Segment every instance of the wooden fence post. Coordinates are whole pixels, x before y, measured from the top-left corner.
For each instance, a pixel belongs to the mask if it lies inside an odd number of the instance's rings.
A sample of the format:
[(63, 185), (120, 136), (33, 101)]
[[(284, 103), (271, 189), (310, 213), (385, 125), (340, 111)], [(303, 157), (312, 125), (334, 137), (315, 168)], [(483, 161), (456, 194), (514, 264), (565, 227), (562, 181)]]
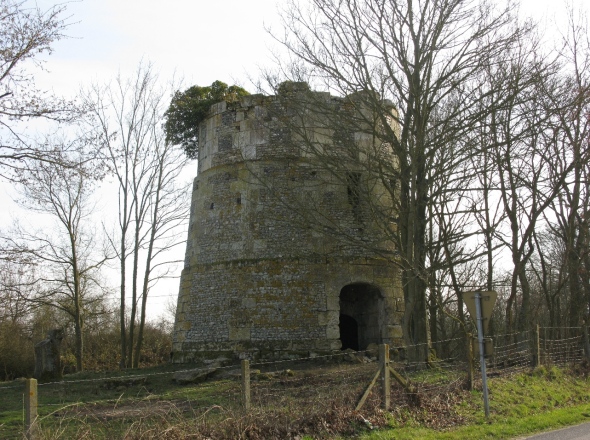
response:
[(245, 359), (241, 361), (242, 388), (243, 398), (245, 410), (249, 411), (251, 406), (250, 385), (250, 371), (249, 360)]
[[(546, 361), (547, 359), (547, 328), (544, 328), (544, 332), (543, 347), (543, 351), (545, 358), (544, 360)], [(553, 333), (553, 329), (551, 329), (550, 333), (550, 337)]]
[(36, 379), (27, 379), (25, 389), (25, 436), (27, 440), (36, 440), (38, 437), (37, 412), (38, 404), (37, 381)]
[(534, 367), (537, 367), (541, 366), (541, 360), (540, 339), (540, 327), (538, 323), (536, 326), (535, 332), (534, 343)]
[(390, 374), (389, 365), (390, 363), (389, 348), (388, 344), (379, 344), (379, 355), (381, 376), (382, 394), (382, 405), (385, 410), (389, 410), (390, 406)]

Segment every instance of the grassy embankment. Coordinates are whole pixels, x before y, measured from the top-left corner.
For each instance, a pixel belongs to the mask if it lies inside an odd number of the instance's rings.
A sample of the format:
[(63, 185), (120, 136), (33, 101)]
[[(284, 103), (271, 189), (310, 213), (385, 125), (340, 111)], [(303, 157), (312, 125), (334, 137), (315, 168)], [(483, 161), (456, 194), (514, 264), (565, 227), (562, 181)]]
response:
[(509, 377), (491, 378), (489, 386), (490, 392), (490, 418), (486, 420), (484, 413), (482, 395), (481, 391), (474, 391), (464, 400), (456, 406), (456, 411), (464, 419), (461, 425), (438, 429), (429, 427), (410, 413), (406, 414), (402, 422), (394, 417), (389, 420), (390, 427), (362, 435), (364, 440), (445, 439), (508, 439), (543, 431), (551, 430), (590, 421), (590, 380), (579, 373), (570, 374), (556, 368), (540, 368), (531, 373), (522, 373)]

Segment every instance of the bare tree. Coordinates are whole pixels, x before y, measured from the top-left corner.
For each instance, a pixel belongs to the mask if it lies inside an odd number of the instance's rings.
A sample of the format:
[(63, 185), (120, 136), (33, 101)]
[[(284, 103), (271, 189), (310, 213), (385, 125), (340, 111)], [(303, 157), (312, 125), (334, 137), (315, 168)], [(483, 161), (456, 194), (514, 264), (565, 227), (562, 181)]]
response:
[[(119, 76), (112, 84), (102, 87), (95, 85), (84, 93), (84, 100), (92, 115), (92, 129), (101, 140), (103, 162), (109, 167), (118, 184), (118, 231), (111, 236), (111, 243), (119, 261), (120, 285), (121, 368), (138, 365), (146, 316), (146, 305), (150, 288), (158, 278), (166, 275), (172, 262), (165, 252), (183, 242), (179, 234), (188, 217), (188, 191), (180, 185), (180, 174), (186, 161), (180, 150), (165, 143), (161, 124), (166, 107), (166, 92), (158, 83), (158, 78), (151, 65), (143, 64), (138, 67), (135, 77), (125, 79)], [(126, 320), (127, 308), (126, 299), (130, 289), (131, 295), (130, 317), (128, 331)], [(139, 328), (136, 341), (136, 322), (140, 302)], [(133, 260), (128, 268), (128, 258)]]
[(68, 159), (54, 149), (33, 141), (18, 126), (19, 122), (35, 118), (44, 118), (59, 121), (70, 121), (78, 112), (72, 103), (35, 89), (33, 72), (28, 70), (32, 65), (39, 69), (43, 67), (43, 62), (38, 58), (42, 54), (52, 53), (52, 44), (64, 37), (64, 32), (68, 26), (64, 16), (66, 8), (63, 3), (42, 11), (38, 6), (28, 4), (24, 1), (12, 0), (0, 0), (0, 176), (11, 179), (17, 177), (13, 174), (23, 168), (23, 161), (30, 160), (49, 162), (62, 161)]
[(34, 308), (34, 303), (30, 300), (35, 297), (36, 283), (36, 274), (33, 266), (28, 264), (22, 264), (22, 256), (17, 256), (13, 255), (13, 258), (7, 258), (10, 251), (6, 249), (2, 249), (2, 253), (5, 260), (0, 263), (0, 301), (1, 307), (0, 318), (0, 322), (19, 322), (27, 318)]
[[(149, 193), (148, 226), (143, 246), (146, 253), (144, 261), (144, 273), (141, 294), (141, 307), (139, 327), (133, 362), (133, 367), (138, 368), (146, 320), (146, 309), (149, 290), (152, 284), (159, 279), (168, 275), (172, 261), (166, 258), (166, 252), (179, 245), (184, 243), (184, 227), (187, 223), (189, 212), (188, 187), (182, 184), (180, 174), (185, 164), (184, 153), (171, 144), (164, 142), (163, 133), (159, 126), (155, 126), (153, 134), (155, 147), (152, 153), (152, 179), (150, 187), (144, 189)], [(163, 272), (157, 269), (164, 268)]]
[[(547, 98), (546, 106), (554, 110), (546, 137), (553, 151), (553, 158), (550, 179), (556, 185), (560, 185), (560, 176), (566, 175), (556, 199), (552, 202), (545, 217), (548, 235), (560, 252), (550, 252), (552, 248), (539, 248), (537, 273), (541, 275), (543, 289), (547, 291), (548, 287), (559, 287), (549, 293), (554, 302), (560, 299), (568, 313), (561, 318), (572, 327), (582, 326), (586, 329), (589, 322), (588, 307), (590, 303), (590, 289), (585, 270), (589, 253), (588, 242), (588, 214), (590, 206), (589, 182), (590, 96), (590, 43), (584, 16), (578, 16), (570, 9), (568, 17), (569, 21), (558, 51), (561, 73), (552, 86), (543, 90)], [(590, 343), (586, 332), (586, 350), (590, 356)], [(546, 273), (551, 266), (558, 269), (559, 273)], [(569, 299), (566, 305), (565, 298), (559, 298), (568, 291)], [(556, 320), (555, 311), (550, 310), (552, 320)]]
[[(493, 165), (495, 178), (490, 175), (485, 181), (486, 200), (500, 200), (503, 213), (501, 223), (490, 223), (488, 207), (484, 223), (487, 228), (493, 226), (494, 236), (511, 253), (512, 265), (511, 294), (507, 301), (506, 317), (509, 329), (512, 324), (512, 307), (516, 304), (517, 292), (521, 294), (517, 323), (518, 330), (524, 331), (530, 322), (530, 284), (526, 272), (526, 268), (534, 251), (533, 234), (545, 210), (559, 193), (566, 174), (557, 175), (557, 182), (550, 181), (549, 177), (554, 156), (550, 147), (544, 138), (552, 110), (544, 105), (545, 96), (540, 91), (554, 79), (555, 66), (542, 59), (534, 41), (527, 42), (522, 39), (522, 43), (507, 49), (501, 56), (490, 60), (485, 77), (488, 84), (483, 93), (495, 101), (487, 118), (482, 121), (478, 135), (485, 144), (483, 154), (487, 162)], [(488, 242), (491, 237), (489, 229), (486, 235)]]
[[(526, 29), (519, 27), (508, 9), (499, 10), (489, 3), (457, 0), (431, 1), (398, 1), (382, 0), (358, 1), (312, 0), (309, 9), (296, 2), (289, 2), (283, 13), (285, 35), (276, 38), (287, 48), (294, 59), (296, 68), (283, 70), (289, 78), (309, 80), (314, 87), (319, 87), (341, 96), (362, 92), (362, 106), (378, 119), (377, 125), (367, 120), (357, 126), (360, 131), (368, 132), (367, 127), (383, 127), (372, 132), (380, 142), (391, 146), (395, 160), (388, 164), (383, 161), (372, 168), (380, 171), (382, 180), (395, 181), (397, 190), (390, 193), (398, 211), (395, 230), (384, 228), (384, 235), (393, 241), (400, 254), (396, 260), (402, 267), (405, 300), (404, 337), (408, 345), (421, 344), (422, 351), (415, 356), (424, 360), (428, 355), (429, 332), (426, 293), (428, 288), (430, 272), (428, 257), (429, 204), (438, 196), (434, 182), (446, 176), (448, 180), (458, 179), (472, 153), (472, 145), (463, 140), (488, 111), (473, 92), (477, 85), (477, 76), (484, 68), (487, 57), (495, 57), (515, 42)], [(396, 110), (394, 118), (398, 129), (387, 122), (392, 105)], [(449, 241), (458, 240), (449, 233), (463, 235), (460, 230), (447, 230), (444, 235)], [(452, 199), (452, 187), (446, 186), (443, 198)]]
[(558, 337), (557, 329), (565, 325), (567, 318), (562, 311), (567, 305), (567, 296), (568, 278), (567, 261), (563, 237), (554, 227), (552, 223), (545, 221), (548, 230), (533, 232), (533, 238), (536, 250), (530, 261), (530, 267), (537, 285), (544, 299), (548, 316), (547, 325), (552, 328), (553, 337)]
[[(21, 185), (22, 193), (19, 203), (28, 210), (47, 218), (47, 224), (40, 230), (18, 225), (15, 232), (3, 240), (12, 255), (17, 257), (22, 263), (34, 264), (37, 269), (37, 276), (26, 289), (31, 291), (34, 285), (39, 294), (33, 296), (27, 295), (23, 299), (34, 304), (55, 307), (66, 313), (73, 321), (75, 332), (75, 353), (77, 370), (82, 372), (84, 353), (84, 322), (88, 317), (93, 303), (102, 301), (103, 290), (99, 271), (108, 258), (105, 253), (100, 253), (100, 241), (92, 227), (91, 217), (93, 213), (93, 207), (90, 202), (93, 185), (92, 177), (84, 167), (75, 168), (63, 167), (50, 163), (41, 162), (26, 171)], [(68, 157), (67, 162), (77, 161)]]

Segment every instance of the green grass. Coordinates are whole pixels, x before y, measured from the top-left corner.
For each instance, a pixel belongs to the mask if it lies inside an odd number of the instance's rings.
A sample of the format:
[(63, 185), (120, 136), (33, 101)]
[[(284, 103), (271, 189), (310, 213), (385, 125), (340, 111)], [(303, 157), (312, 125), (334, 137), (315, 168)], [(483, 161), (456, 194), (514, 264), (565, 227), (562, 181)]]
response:
[(561, 428), (590, 420), (590, 403), (576, 406), (556, 409), (549, 412), (531, 415), (524, 417), (504, 417), (492, 415), (489, 422), (480, 421), (448, 431), (441, 431), (420, 427), (404, 427), (385, 429), (362, 436), (361, 439), (372, 440), (400, 440), (419, 439), (428, 440), (491, 439), (508, 439), (528, 434)]
[[(24, 413), (23, 414), (24, 404), (24, 400), (25, 380), (16, 380), (10, 382), (0, 383), (0, 392), (2, 396), (0, 400), (0, 438), (8, 438), (15, 437), (20, 433), (22, 433)], [(21, 438), (22, 436), (17, 437)]]
[(570, 375), (557, 368), (540, 368), (531, 373), (523, 373), (504, 378), (493, 378), (489, 380), (490, 417), (487, 421), (484, 414), (482, 392), (473, 391), (457, 405), (456, 410), (465, 420), (464, 425), (441, 430), (426, 427), (412, 419), (411, 415), (402, 423), (392, 417), (387, 428), (365, 434), (360, 437), (367, 440), (388, 439), (397, 440), (412, 439), (507, 439), (537, 432), (556, 429), (590, 420), (590, 382), (587, 378)]
[[(160, 367), (146, 369), (99, 373), (89, 372), (67, 375), (61, 383), (38, 384), (38, 414), (44, 431), (49, 438), (79, 438), (79, 429), (91, 426), (93, 430), (104, 431), (104, 436), (97, 432), (92, 433), (103, 438), (117, 438), (133, 420), (123, 417), (108, 423), (92, 423), (93, 419), (104, 410), (115, 407), (122, 408), (140, 403), (160, 401), (170, 403), (171, 407), (189, 402), (191, 407), (229, 406), (239, 392), (239, 383), (231, 380), (220, 380), (197, 385), (178, 385), (171, 380), (175, 370), (187, 369), (187, 366), (164, 365)], [(0, 384), (0, 438), (22, 438), (24, 413), (24, 393), (25, 383), (23, 379)], [(129, 386), (115, 387), (105, 387), (104, 378), (125, 378), (134, 376), (146, 377), (146, 383)], [(75, 419), (76, 423), (64, 423), (68, 420)], [(167, 413), (180, 413), (171, 409)]]

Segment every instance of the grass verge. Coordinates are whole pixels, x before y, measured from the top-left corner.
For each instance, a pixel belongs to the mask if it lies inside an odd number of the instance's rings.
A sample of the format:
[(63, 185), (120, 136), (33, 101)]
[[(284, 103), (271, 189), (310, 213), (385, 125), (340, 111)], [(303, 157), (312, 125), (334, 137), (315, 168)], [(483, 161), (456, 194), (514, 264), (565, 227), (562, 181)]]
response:
[(400, 411), (393, 410), (387, 426), (359, 436), (364, 440), (445, 439), (508, 439), (544, 431), (552, 430), (590, 421), (590, 382), (586, 373), (579, 370), (573, 371), (565, 371), (554, 367), (547, 369), (542, 367), (530, 372), (520, 373), (498, 378), (493, 378), (489, 380), (490, 400), (490, 418), (486, 420), (483, 407), (482, 393), (477, 391), (471, 392), (457, 405), (452, 410), (462, 418), (463, 423), (455, 426), (438, 426), (434, 423), (421, 420), (417, 410), (408, 408)]
[(402, 427), (385, 429), (364, 435), (360, 438), (367, 440), (407, 440), (411, 439), (434, 440), (460, 440), (483, 439), (508, 439), (545, 431), (553, 430), (590, 421), (590, 403), (581, 405), (558, 409), (545, 413), (532, 415), (524, 417), (508, 417), (504, 418), (492, 416), (489, 423), (478, 423), (461, 427), (447, 431), (443, 431), (421, 427)]

